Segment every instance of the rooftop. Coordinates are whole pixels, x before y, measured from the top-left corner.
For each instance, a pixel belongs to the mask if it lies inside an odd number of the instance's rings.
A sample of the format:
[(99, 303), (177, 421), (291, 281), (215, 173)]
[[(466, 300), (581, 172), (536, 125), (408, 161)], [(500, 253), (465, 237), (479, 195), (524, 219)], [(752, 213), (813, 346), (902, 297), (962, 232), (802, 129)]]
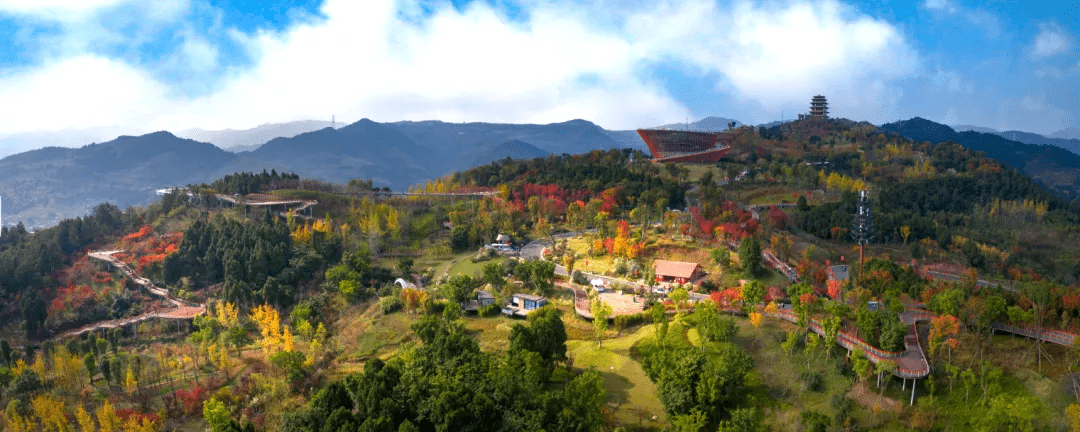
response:
[(691, 278), (695, 270), (701, 266), (697, 263), (691, 262), (684, 262), (660, 260), (655, 260), (653, 265), (656, 270), (656, 275), (661, 276), (668, 276), (684, 278)]

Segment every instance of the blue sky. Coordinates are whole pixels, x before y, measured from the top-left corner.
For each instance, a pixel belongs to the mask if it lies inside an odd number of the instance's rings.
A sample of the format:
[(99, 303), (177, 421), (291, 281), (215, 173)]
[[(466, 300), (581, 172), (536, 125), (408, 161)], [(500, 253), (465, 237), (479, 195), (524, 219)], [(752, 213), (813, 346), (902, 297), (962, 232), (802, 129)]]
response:
[(556, 122), (581, 117), (611, 129), (630, 129), (710, 116), (728, 117), (756, 125), (806, 112), (810, 96), (820, 93), (829, 97), (833, 115), (879, 124), (919, 116), (941, 122), (1050, 133), (1080, 124), (1080, 1), (973, 1), (951, 0), (888, 1), (534, 0), (328, 0), (307, 2), (203, 0), (0, 0), (0, 136), (48, 130), (103, 128), (137, 131), (240, 128), (301, 119), (425, 120), (511, 122)]

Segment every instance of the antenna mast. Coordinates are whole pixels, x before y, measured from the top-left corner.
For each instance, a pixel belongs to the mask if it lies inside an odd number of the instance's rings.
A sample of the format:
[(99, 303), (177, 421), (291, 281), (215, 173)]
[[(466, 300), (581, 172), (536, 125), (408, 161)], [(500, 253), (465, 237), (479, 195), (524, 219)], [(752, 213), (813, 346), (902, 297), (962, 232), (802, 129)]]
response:
[(860, 259), (860, 276), (861, 278), (864, 253), (864, 246), (872, 240), (873, 220), (871, 209), (871, 204), (868, 190), (861, 190), (857, 208), (857, 213), (854, 218), (851, 234), (854, 241), (859, 245)]

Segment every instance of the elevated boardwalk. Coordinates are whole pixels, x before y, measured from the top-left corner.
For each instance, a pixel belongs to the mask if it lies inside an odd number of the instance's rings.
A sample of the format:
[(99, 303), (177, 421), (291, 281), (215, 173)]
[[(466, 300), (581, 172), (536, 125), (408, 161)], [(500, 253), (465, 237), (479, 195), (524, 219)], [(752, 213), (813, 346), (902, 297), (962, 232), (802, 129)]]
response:
[[(926, 377), (930, 372), (930, 368), (918, 338), (915, 326), (916, 322), (928, 320), (934, 315), (924, 311), (909, 310), (900, 314), (900, 318), (910, 327), (908, 333), (905, 337), (905, 350), (901, 352), (891, 352), (878, 349), (851, 334), (841, 331), (837, 332), (837, 344), (851, 351), (857, 349), (862, 350), (872, 362), (876, 364), (881, 361), (888, 360), (894, 361), (898, 367), (892, 372), (895, 376), (905, 379), (918, 379)], [(798, 323), (798, 317), (792, 310), (780, 310), (775, 313), (764, 313), (764, 315), (794, 323)], [(824, 337), (825, 332), (820, 322), (815, 319), (810, 319), (809, 326), (810, 330)]]
[(1015, 334), (1035, 339), (1039, 339), (1046, 342), (1064, 346), (1071, 346), (1079, 335), (1061, 330), (1051, 329), (1044, 329), (1040, 330), (1033, 326), (1014, 326), (999, 322), (993, 322), (990, 327), (995, 331), (1001, 331)]
[(122, 251), (107, 251), (89, 252), (89, 257), (107, 262), (120, 270), (127, 277), (137, 284), (143, 286), (147, 291), (164, 299), (171, 304), (173, 308), (155, 308), (148, 312), (132, 317), (122, 319), (101, 321), (68, 331), (59, 336), (63, 337), (72, 336), (100, 329), (109, 329), (139, 322), (154, 318), (171, 319), (191, 319), (206, 312), (206, 305), (184, 301), (173, 296), (166, 289), (158, 287), (149, 280), (138, 275), (126, 264), (116, 259), (113, 255)]

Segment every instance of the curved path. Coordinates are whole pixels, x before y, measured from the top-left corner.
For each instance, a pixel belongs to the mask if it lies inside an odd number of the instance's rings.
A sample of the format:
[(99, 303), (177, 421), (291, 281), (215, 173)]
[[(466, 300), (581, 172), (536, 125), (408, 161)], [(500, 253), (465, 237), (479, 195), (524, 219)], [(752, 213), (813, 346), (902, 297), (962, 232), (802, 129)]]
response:
[(113, 328), (142, 321), (153, 318), (174, 319), (191, 319), (206, 312), (206, 306), (202, 304), (191, 303), (174, 297), (168, 290), (156, 286), (149, 280), (138, 275), (126, 264), (112, 256), (121, 250), (90, 252), (89, 257), (108, 262), (117, 268), (138, 285), (145, 287), (150, 293), (162, 297), (174, 306), (168, 309), (156, 307), (145, 313), (132, 317), (122, 319), (101, 321), (62, 333), (59, 337), (67, 337), (104, 328)]
[[(890, 360), (896, 362), (897, 368), (892, 373), (898, 377), (906, 379), (917, 379), (926, 377), (930, 372), (930, 366), (926, 359), (918, 338), (915, 325), (917, 321), (931, 320), (933, 313), (919, 310), (905, 310), (899, 317), (910, 327), (905, 339), (905, 350), (901, 352), (891, 352), (878, 349), (849, 333), (840, 330), (837, 335), (837, 343), (849, 350), (860, 349), (875, 364), (884, 360)], [(774, 313), (765, 313), (765, 315), (791, 322), (798, 322), (798, 316), (791, 310), (783, 309)], [(824, 330), (819, 321), (815, 319), (810, 319), (809, 326), (811, 330), (820, 335), (824, 336)]]

